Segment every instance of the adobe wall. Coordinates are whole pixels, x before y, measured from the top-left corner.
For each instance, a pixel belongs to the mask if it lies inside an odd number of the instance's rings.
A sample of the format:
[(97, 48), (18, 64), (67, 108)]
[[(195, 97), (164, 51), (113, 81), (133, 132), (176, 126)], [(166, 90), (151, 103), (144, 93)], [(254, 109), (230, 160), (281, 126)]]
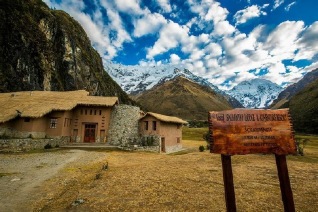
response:
[(111, 145), (124, 146), (136, 145), (140, 143), (140, 141), (138, 129), (139, 129), (138, 124), (140, 116), (140, 108), (138, 107), (127, 105), (117, 105), (113, 108), (111, 116), (107, 140)]
[(0, 127), (0, 138), (29, 138), (38, 139), (47, 137), (45, 132), (26, 132), (18, 131), (14, 129), (7, 127)]
[(0, 139), (0, 152), (23, 152), (32, 150), (37, 149), (44, 149), (44, 147), (48, 144), (50, 144), (53, 148), (67, 144), (69, 141), (69, 137), (57, 137), (53, 139), (34, 139), (30, 138), (18, 139)]

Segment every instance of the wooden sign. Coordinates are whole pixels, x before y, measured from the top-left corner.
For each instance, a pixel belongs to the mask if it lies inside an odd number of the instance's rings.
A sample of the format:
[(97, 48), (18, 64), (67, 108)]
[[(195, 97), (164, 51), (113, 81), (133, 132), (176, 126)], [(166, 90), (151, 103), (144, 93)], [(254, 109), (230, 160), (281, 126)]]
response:
[(233, 109), (235, 110), (217, 111), (209, 112), (209, 122), (210, 126), (209, 129), (211, 136), (211, 152), (227, 155), (258, 153), (273, 153), (277, 155), (296, 154), (296, 147), (292, 127), (291, 120), (288, 109), (272, 110), (250, 109)]
[(231, 155), (239, 154), (260, 153), (274, 153), (275, 155), (277, 168), (284, 207), (284, 211), (295, 212), (294, 202), (288, 172), (286, 158), (286, 154), (296, 154), (296, 147), (292, 127), (291, 120), (288, 109), (276, 110), (236, 109), (224, 111), (209, 112), (209, 127), (211, 143), (211, 153), (217, 153), (221, 154), (222, 165), (225, 194), (226, 206), (228, 212), (236, 212), (236, 206), (234, 185), (231, 161)]

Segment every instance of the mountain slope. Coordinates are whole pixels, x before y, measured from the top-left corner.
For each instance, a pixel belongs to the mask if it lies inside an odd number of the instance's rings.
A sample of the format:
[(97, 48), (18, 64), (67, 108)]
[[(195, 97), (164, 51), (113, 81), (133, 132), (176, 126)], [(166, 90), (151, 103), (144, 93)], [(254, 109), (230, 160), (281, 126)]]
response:
[(286, 106), (289, 106), (291, 115), (293, 120), (294, 128), (296, 131), (300, 132), (317, 134), (318, 130), (318, 79), (316, 79), (295, 95), (292, 97)]
[(57, 91), (85, 89), (90, 92), (91, 95), (118, 96), (121, 102), (126, 103), (132, 103), (128, 96), (120, 87), (104, 70), (100, 55), (92, 47), (89, 39), (80, 24), (63, 11), (51, 10), (40, 0), (1, 0), (0, 7), (0, 92), (4, 92), (30, 90), (48, 90)]
[(282, 88), (276, 84), (264, 79), (253, 79), (249, 81), (244, 81), (240, 83), (227, 92), (230, 95), (237, 99), (244, 107), (251, 108), (265, 108), (269, 106), (272, 102), (273, 100), (277, 98), (278, 94), (281, 92)]
[(226, 98), (230, 103), (232, 107), (239, 108), (243, 107), (241, 103), (231, 96), (230, 96), (216, 86), (211, 83), (206, 79), (195, 75), (192, 72), (185, 68), (172, 65), (163, 65), (150, 67), (136, 66), (127, 66), (119, 64), (115, 64), (110, 62), (104, 64), (107, 71), (126, 92), (133, 95), (136, 95), (141, 93), (167, 81), (171, 80), (179, 76), (182, 76), (186, 78), (203, 86), (209, 87), (218, 93)]
[(135, 97), (135, 100), (142, 105), (148, 110), (159, 113), (167, 115), (177, 116), (187, 120), (206, 120), (207, 118), (208, 111), (217, 110), (224, 110), (232, 108), (229, 103), (225, 98), (214, 91), (211, 88), (200, 85), (181, 76), (165, 82), (156, 86), (151, 89), (140, 94)]
[(295, 95), (300, 91), (306, 87), (308, 85), (314, 81), (318, 79), (318, 69), (316, 69), (308, 73), (300, 80), (298, 82), (293, 84), (289, 86), (279, 94), (276, 100), (272, 103), (270, 107), (274, 109), (279, 108), (286, 103)]

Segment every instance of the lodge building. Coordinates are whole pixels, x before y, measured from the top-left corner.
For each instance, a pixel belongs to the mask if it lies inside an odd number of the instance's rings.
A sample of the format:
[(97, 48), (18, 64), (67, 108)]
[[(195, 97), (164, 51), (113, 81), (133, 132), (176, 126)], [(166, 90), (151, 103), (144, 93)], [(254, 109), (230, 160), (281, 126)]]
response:
[[(113, 130), (109, 130), (111, 125), (118, 127), (113, 114), (117, 107), (120, 107), (117, 97), (112, 97), (90, 96), (88, 92), (83, 90), (77, 91), (58, 92), (48, 91), (36, 91), (5, 93), (0, 93), (0, 137), (5, 138), (30, 138), (34, 139), (63, 138), (67, 138), (68, 142), (81, 143), (97, 143), (114, 144), (109, 138), (123, 136), (122, 134), (110, 135)], [(137, 112), (135, 116), (137, 127), (134, 133), (140, 137), (145, 136), (157, 136), (160, 140), (160, 152), (168, 152), (175, 151), (181, 148), (182, 134), (181, 126), (187, 122), (176, 117), (166, 116), (154, 113), (145, 113)], [(130, 123), (132, 120), (125, 120), (126, 116), (115, 118), (124, 123)], [(127, 126), (118, 124), (122, 128)], [(124, 132), (128, 130), (120, 129)], [(121, 143), (116, 143), (116, 145), (121, 145)], [(135, 142), (139, 139), (134, 139)], [(132, 137), (128, 135), (125, 137)]]

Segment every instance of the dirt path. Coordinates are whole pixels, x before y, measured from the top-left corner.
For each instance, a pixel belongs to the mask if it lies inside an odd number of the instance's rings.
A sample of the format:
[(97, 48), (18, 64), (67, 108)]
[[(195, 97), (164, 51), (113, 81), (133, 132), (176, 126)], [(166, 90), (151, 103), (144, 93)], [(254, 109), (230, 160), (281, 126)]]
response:
[(76, 163), (87, 162), (91, 162), (99, 159), (105, 157), (105, 153), (97, 152), (91, 152), (80, 150), (65, 150), (61, 151), (29, 154), (16, 154), (12, 155), (6, 154), (0, 154), (0, 211), (32, 211), (31, 204), (43, 195), (39, 189), (43, 182), (53, 177), (61, 170), (67, 166), (71, 166)]

